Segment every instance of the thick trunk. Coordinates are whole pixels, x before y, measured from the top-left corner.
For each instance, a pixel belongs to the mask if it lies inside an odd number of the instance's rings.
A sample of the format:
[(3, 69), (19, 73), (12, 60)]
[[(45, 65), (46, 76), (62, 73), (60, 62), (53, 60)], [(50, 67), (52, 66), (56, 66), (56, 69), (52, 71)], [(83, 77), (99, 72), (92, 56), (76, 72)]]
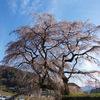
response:
[(65, 97), (65, 95), (69, 95), (68, 80), (65, 76), (63, 79), (63, 85), (61, 85), (60, 88), (59, 86), (57, 91), (55, 91), (55, 100), (66, 100)]
[(70, 91), (69, 93), (68, 82), (68, 80), (65, 76), (63, 79), (63, 84), (64, 84), (61, 90), (62, 99), (60, 100), (65, 100), (65, 95), (69, 95)]
[(66, 100), (65, 97), (65, 95), (69, 95), (69, 90), (68, 85), (64, 84), (64, 85), (60, 87), (56, 92), (55, 90), (55, 100)]
[(64, 85), (63, 89), (62, 87), (63, 91), (62, 89), (62, 95), (69, 95), (69, 91), (68, 84), (68, 80), (64, 81), (63, 79)]

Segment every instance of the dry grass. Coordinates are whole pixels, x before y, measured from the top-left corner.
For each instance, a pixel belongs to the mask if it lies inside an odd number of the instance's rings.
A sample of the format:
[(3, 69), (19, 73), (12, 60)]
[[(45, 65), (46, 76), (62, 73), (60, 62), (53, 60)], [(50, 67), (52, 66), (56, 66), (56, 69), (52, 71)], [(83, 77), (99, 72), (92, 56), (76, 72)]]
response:
[(1, 96), (2, 95), (6, 95), (11, 96), (15, 95), (15, 93), (9, 93), (4, 91), (0, 91)]
[[(37, 97), (33, 97), (22, 95), (18, 97), (21, 98), (22, 98), (26, 100), (54, 100), (54, 98), (52, 97), (48, 98), (50, 97), (39, 97), (41, 98)], [(2, 95), (6, 95), (11, 96), (15, 95), (15, 93), (9, 93), (4, 91), (0, 91), (1, 96)], [(17, 99), (16, 98), (16, 100), (17, 100)]]
[(25, 96), (21, 96), (18, 98), (22, 98), (26, 100), (54, 100), (54, 98), (52, 97), (49, 98), (45, 97), (33, 97)]

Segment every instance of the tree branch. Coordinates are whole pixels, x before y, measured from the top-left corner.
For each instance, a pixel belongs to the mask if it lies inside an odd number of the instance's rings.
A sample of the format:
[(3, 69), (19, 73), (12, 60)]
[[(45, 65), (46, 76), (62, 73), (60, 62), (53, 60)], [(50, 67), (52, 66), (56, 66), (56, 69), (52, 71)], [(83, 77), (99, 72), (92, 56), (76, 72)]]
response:
[[(86, 51), (80, 54), (73, 54), (73, 56), (69, 59), (65, 60), (65, 62), (72, 62), (76, 55), (77, 56), (84, 55), (88, 53), (89, 52), (93, 51), (94, 49), (99, 48), (100, 50), (100, 46), (93, 46), (93, 47)], [(66, 55), (65, 54), (65, 56), (66, 56)]]
[(100, 71), (97, 71), (94, 70), (85, 72), (81, 71), (75, 71), (71, 72), (67, 71), (64, 71), (64, 73), (71, 74), (71, 73), (74, 74), (87, 74), (96, 73), (100, 73)]

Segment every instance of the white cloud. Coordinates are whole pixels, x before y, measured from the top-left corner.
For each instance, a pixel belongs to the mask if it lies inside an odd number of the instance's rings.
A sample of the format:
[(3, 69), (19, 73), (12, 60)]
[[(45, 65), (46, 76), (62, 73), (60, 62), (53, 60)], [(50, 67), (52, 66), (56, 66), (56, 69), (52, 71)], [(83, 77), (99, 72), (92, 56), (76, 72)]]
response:
[(24, 8), (29, 4), (30, 0), (22, 0), (22, 2), (21, 7)]
[[(85, 19), (92, 18), (90, 17), (88, 17), (89, 15), (89, 13), (91, 17), (91, 13), (92, 12), (96, 12), (92, 10), (91, 12), (90, 11), (89, 7), (86, 11), (85, 7), (87, 7), (87, 5), (85, 6), (80, 7), (81, 4), (82, 6), (83, 0), (8, 0), (10, 1), (6, 0), (8, 3), (11, 10), (14, 14), (27, 15), (29, 15), (29, 13), (36, 12), (46, 12), (52, 14), (53, 14), (56, 19), (56, 20), (60, 21), (59, 20), (65, 19), (65, 18), (74, 21), (72, 20), (76, 20), (80, 17), (77, 16), (77, 14), (81, 16), (81, 18), (83, 17)], [(93, 15), (96, 15), (94, 14), (92, 14), (92, 16), (93, 18)], [(78, 6), (74, 6), (76, 5), (78, 4)], [(73, 18), (71, 17), (74, 16)], [(90, 5), (89, 6), (90, 8)]]
[(9, 6), (9, 7), (14, 14), (17, 14), (15, 13), (19, 14), (18, 13), (24, 15), (28, 14), (32, 12), (39, 12), (37, 11), (42, 10), (42, 7), (45, 6), (45, 3), (40, 0), (9, 0), (9, 3), (7, 0), (7, 2)]
[(11, 0), (7, 1), (7, 2), (9, 6), (9, 7), (14, 14), (15, 14), (18, 6), (17, 5), (17, 0)]
[[(28, 14), (34, 12), (39, 12), (37, 11), (42, 10), (43, 3), (42, 5), (41, 0), (34, 0), (36, 1), (32, 1), (28, 2), (28, 3), (24, 8), (20, 9), (20, 14)], [(29, 5), (28, 6), (28, 4), (29, 4)]]
[[(56, 0), (41, 0), (43, 1), (39, 0), (9, 0), (8, 4), (9, 4), (11, 10), (15, 15), (16, 12), (22, 14), (28, 14), (32, 12), (36, 12), (41, 11), (41, 12), (45, 11), (50, 13), (54, 15), (59, 15), (60, 17), (61, 13), (61, 12), (60, 8), (61, 10), (63, 6), (70, 3), (70, 4), (74, 2), (78, 1), (80, 0), (73, 0), (75, 1), (71, 0), (58, 0), (60, 1)], [(45, 9), (42, 8), (45, 7)]]
[[(52, 14), (56, 12), (58, 13), (62, 13), (60, 11), (60, 9), (64, 8), (69, 5), (72, 6), (70, 5), (74, 3), (78, 3), (78, 2), (83, 0), (51, 0), (50, 3), (49, 8), (51, 9), (48, 9), (51, 14), (52, 12)], [(65, 8), (65, 10), (66, 10), (66, 9)]]
[(88, 71), (97, 69), (100, 70), (100, 68), (98, 68), (98, 64), (97, 64), (93, 62), (89, 62), (88, 60), (84, 60), (82, 64), (81, 63), (81, 68), (79, 69)]

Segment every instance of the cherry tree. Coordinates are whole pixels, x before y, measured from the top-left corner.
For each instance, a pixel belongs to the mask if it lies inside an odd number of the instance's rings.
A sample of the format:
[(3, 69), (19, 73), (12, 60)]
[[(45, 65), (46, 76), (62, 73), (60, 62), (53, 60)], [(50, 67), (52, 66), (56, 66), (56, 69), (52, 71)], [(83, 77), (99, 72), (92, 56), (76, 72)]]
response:
[(9, 65), (23, 69), (27, 69), (33, 73), (37, 74), (38, 78), (37, 82), (39, 87), (41, 88), (45, 87), (50, 89), (51, 88), (57, 90), (60, 96), (64, 95), (69, 94), (68, 83), (69, 79), (73, 76), (77, 74), (78, 75), (80, 74), (90, 76), (94, 73), (98, 73), (100, 72), (96, 70), (86, 71), (81, 70), (81, 65), (77, 66), (80, 62), (81, 61), (87, 60), (94, 63), (99, 64), (99, 62), (97, 58), (93, 56), (93, 53), (99, 53), (100, 49), (100, 38), (98, 34), (99, 30), (99, 26), (95, 26), (94, 24), (88, 23), (88, 21), (84, 22), (80, 21), (70, 22), (66, 21), (59, 21), (59, 22), (54, 19), (53, 15), (47, 13), (44, 13), (40, 14), (35, 14), (33, 18), (34, 21), (33, 26), (27, 25), (29, 26), (22, 26), (11, 32), (11, 34), (13, 33), (17, 35), (17, 39), (15, 41), (11, 41), (7, 44), (6, 55), (2, 61), (5, 65)]

